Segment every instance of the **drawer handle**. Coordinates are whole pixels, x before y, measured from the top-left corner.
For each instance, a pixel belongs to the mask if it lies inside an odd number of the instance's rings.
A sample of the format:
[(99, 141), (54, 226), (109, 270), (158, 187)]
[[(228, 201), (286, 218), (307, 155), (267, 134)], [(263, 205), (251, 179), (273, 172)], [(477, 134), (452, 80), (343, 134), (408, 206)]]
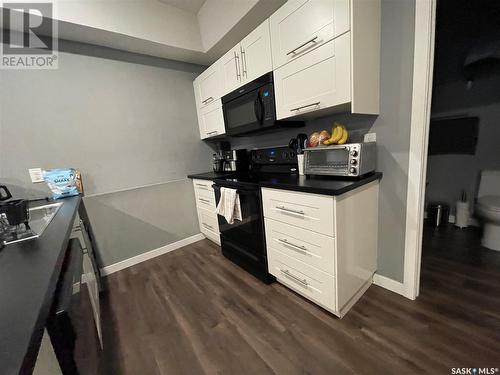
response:
[(278, 240), (286, 245), (293, 247), (299, 250), (307, 253), (307, 248), (305, 246), (297, 245), (288, 241), (287, 239), (278, 239)]
[(288, 270), (284, 270), (280, 268), (280, 271), (286, 276), (287, 276), (292, 279), (307, 287), (308, 285), (308, 283), (306, 279), (302, 279), (294, 275)]
[(276, 206), (277, 209), (290, 213), (291, 213), (299, 215), (303, 215), (305, 214), (304, 211), (300, 210), (292, 210), (294, 209), (287, 208), (284, 206)]
[(312, 43), (316, 44), (316, 40), (318, 37), (317, 35), (309, 40), (303, 43), (297, 47), (290, 51), (286, 54), (287, 56), (291, 54), (295, 54), (297, 50), (305, 46), (310, 43)]
[(213, 226), (209, 225), (205, 223), (202, 223), (202, 224), (204, 227), (213, 231), (214, 230)]
[(208, 135), (216, 134), (219, 132), (217, 131), (213, 131), (205, 133)]
[(199, 201), (201, 201), (205, 203), (210, 203), (210, 200), (202, 198), (199, 198)]
[(296, 111), (309, 107), (314, 106), (318, 106), (320, 103), (320, 101), (317, 102), (305, 105), (291, 109), (289, 110), (292, 111)]
[(205, 104), (214, 100), (214, 99), (213, 97), (209, 97), (201, 102), (204, 104)]

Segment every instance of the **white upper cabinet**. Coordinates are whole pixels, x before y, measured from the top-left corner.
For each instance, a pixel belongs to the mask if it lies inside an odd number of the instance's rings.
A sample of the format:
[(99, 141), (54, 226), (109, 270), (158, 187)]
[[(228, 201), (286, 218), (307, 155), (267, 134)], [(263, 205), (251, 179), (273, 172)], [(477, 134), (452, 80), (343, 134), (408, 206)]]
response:
[(223, 84), (222, 97), (241, 86), (268, 72), (272, 71), (272, 63), (269, 24), (269, 20), (266, 20), (220, 59), (216, 62), (222, 67)]
[(242, 84), (241, 52), (239, 44), (233, 48), (229, 51), (221, 58), (215, 63), (221, 65), (222, 79), (222, 87), (223, 85), (222, 96), (223, 96), (232, 91)]
[(220, 98), (204, 107), (198, 109), (198, 119), (200, 131), (200, 135), (201, 139), (212, 137), (224, 134), (225, 130), (222, 107), (221, 99)]
[(201, 74), (197, 77), (194, 84), (197, 101), (197, 107), (202, 107), (211, 103), (215, 101), (220, 98), (222, 92), (221, 81), (221, 73), (220, 68), (216, 62), (208, 68)]
[(269, 26), (269, 19), (264, 22), (240, 42), (242, 74), (243, 83), (249, 82), (271, 71), (272, 71), (272, 65), (271, 48)]
[(270, 25), (273, 67), (275, 69), (325, 43), (349, 30), (349, 0), (289, 0), (270, 17)]
[(350, 58), (350, 34), (346, 33), (340, 37), (329, 42), (322, 47), (314, 50), (300, 58), (290, 62), (274, 72), (277, 113), (277, 118), (279, 119), (303, 115), (315, 111), (347, 104), (351, 101)]

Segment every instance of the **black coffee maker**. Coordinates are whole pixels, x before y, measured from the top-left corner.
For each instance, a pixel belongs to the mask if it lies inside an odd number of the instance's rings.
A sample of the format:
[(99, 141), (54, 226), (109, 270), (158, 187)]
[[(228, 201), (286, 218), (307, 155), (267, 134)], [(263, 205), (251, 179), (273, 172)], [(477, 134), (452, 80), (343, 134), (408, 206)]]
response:
[(3, 185), (0, 185), (0, 219), (4, 225), (17, 226), (21, 224), (25, 224), (25, 226), (28, 226), (29, 217), (28, 200), (22, 199), (11, 199), (12, 195), (7, 187)]

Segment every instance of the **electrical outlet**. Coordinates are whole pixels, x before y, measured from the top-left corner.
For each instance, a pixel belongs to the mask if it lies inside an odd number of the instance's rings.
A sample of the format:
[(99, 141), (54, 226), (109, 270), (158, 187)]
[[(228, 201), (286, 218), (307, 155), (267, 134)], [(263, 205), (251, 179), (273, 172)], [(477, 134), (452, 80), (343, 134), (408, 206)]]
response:
[(364, 142), (376, 142), (376, 133), (368, 133), (364, 135)]
[(37, 183), (44, 182), (42, 170), (41, 168), (31, 168), (33, 169), (29, 169), (29, 173), (32, 183)]

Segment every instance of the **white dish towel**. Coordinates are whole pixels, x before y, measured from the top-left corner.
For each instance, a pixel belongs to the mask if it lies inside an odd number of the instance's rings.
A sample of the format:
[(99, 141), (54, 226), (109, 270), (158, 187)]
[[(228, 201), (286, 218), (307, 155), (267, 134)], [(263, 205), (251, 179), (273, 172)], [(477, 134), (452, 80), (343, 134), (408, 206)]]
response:
[(216, 210), (218, 215), (224, 216), (228, 224), (233, 224), (235, 220), (242, 220), (241, 208), (239, 196), (237, 190), (228, 188), (221, 187), (221, 196)]

